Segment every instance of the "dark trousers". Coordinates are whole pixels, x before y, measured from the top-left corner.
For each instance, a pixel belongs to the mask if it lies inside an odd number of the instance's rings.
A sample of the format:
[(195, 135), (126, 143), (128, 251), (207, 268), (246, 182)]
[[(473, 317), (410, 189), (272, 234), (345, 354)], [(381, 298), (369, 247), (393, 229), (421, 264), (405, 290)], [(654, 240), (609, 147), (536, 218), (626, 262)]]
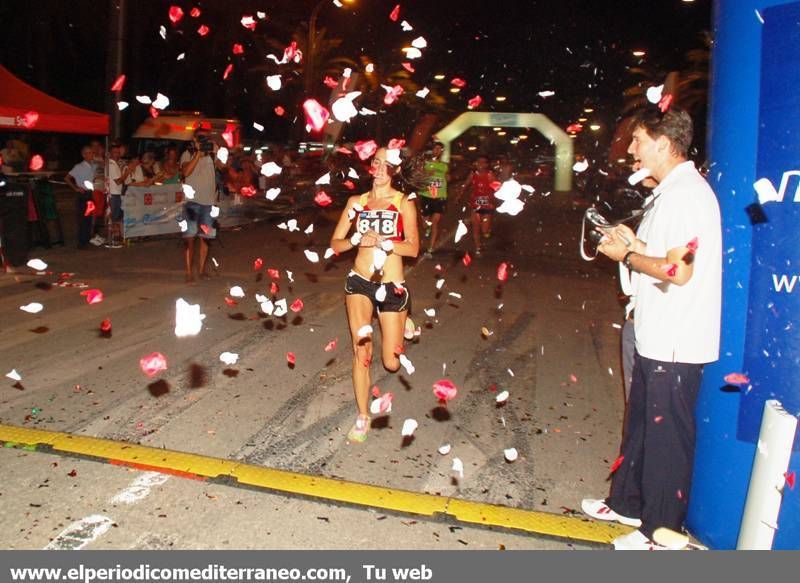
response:
[(92, 196), (91, 191), (81, 191), (76, 198), (76, 210), (78, 246), (83, 247), (89, 244), (92, 233), (93, 217), (91, 213), (86, 217), (87, 202), (92, 200)]
[(634, 358), (633, 378), (624, 429), (621, 453), (625, 458), (612, 478), (611, 493), (606, 503), (618, 514), (642, 519), (641, 533), (651, 539), (654, 530), (663, 526), (680, 532), (686, 513), (692, 474), (695, 443), (695, 427), (694, 410), (704, 365), (655, 361), (644, 357), (637, 352)]

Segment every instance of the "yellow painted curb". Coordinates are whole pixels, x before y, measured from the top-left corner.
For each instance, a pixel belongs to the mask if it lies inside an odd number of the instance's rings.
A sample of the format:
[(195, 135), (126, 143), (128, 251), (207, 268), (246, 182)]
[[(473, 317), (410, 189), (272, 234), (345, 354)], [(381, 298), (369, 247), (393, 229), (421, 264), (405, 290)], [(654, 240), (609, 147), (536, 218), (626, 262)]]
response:
[(53, 452), (80, 456), (102, 461), (201, 479), (215, 480), (287, 494), (304, 496), (334, 502), (388, 511), (433, 517), (440, 515), (466, 524), (496, 527), (529, 533), (606, 544), (632, 529), (612, 523), (598, 522), (576, 517), (547, 513), (402, 490), (251, 465), (240, 462), (98, 438), (0, 424), (0, 442), (7, 447), (45, 447)]

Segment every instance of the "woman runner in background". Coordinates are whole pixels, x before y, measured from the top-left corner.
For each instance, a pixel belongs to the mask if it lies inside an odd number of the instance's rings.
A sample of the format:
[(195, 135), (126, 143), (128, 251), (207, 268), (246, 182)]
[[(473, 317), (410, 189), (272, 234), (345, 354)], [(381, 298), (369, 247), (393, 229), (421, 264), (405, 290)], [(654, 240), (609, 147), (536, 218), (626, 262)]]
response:
[[(350, 197), (334, 231), (330, 247), (338, 254), (357, 248), (354, 265), (345, 282), (345, 299), (353, 349), (353, 383), (358, 416), (347, 437), (352, 442), (365, 442), (370, 425), (369, 407), (370, 371), (373, 350), (372, 331), (373, 312), (377, 310), (381, 333), (381, 350), (383, 366), (394, 373), (400, 366), (399, 356), (403, 351), (404, 334), (410, 303), (409, 291), (404, 285), (403, 257), (417, 257), (419, 250), (416, 206), (405, 194), (393, 188), (392, 179), (398, 172), (400, 164), (399, 150), (379, 148), (371, 162), (370, 171), (374, 179), (370, 192)], [(354, 222), (355, 232), (349, 235)]]

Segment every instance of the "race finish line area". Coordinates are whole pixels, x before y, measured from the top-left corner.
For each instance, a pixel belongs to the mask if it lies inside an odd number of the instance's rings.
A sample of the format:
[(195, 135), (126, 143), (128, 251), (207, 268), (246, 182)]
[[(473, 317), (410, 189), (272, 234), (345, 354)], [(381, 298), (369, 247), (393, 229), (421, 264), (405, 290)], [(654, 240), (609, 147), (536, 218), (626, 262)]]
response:
[(133, 444), (106, 439), (4, 425), (0, 425), (0, 443), (6, 448), (14, 448), (68, 456), (231, 486), (279, 493), (284, 495), (310, 498), (334, 504), (345, 505), (457, 522), (465, 525), (498, 528), (536, 535), (542, 535), (608, 545), (615, 538), (632, 529), (617, 524), (596, 522), (571, 516), (527, 510), (372, 485), (257, 466), (236, 461)]

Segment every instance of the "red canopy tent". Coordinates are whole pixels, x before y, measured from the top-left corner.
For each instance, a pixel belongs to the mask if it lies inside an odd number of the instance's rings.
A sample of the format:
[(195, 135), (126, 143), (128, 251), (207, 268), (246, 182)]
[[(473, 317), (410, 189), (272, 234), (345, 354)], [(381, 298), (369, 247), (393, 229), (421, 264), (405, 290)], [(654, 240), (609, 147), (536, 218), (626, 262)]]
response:
[[(52, 132), (107, 135), (109, 131), (109, 116), (80, 108), (61, 101), (27, 84), (16, 77), (0, 64), (0, 130)], [(36, 117), (30, 113), (39, 114), (34, 123), (29, 123)]]

